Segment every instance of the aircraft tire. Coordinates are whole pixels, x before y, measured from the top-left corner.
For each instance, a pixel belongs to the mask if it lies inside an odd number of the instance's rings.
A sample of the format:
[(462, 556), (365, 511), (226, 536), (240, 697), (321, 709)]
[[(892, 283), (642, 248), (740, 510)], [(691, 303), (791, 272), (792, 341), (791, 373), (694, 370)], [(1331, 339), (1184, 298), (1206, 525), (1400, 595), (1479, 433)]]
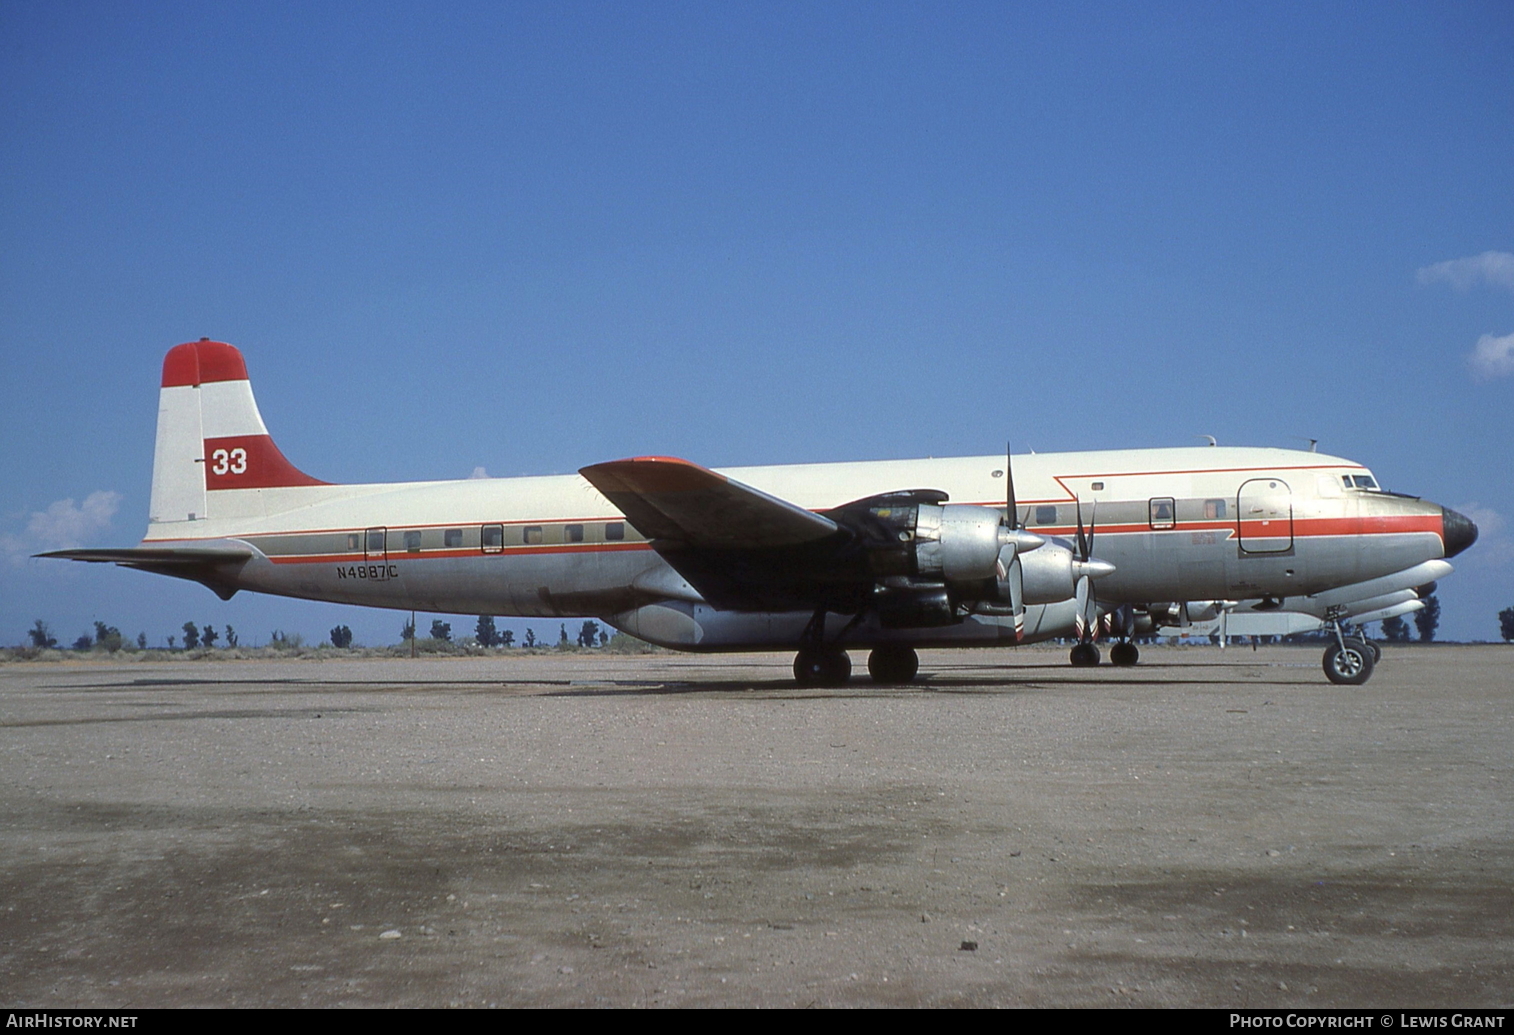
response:
[(1362, 685), (1370, 679), (1374, 669), (1373, 653), (1359, 640), (1347, 640), (1344, 651), (1339, 643), (1331, 643), (1324, 653), (1322, 667), (1328, 679), (1338, 685)]
[(1092, 643), (1079, 643), (1072, 648), (1069, 657), (1070, 663), (1075, 667), (1095, 667), (1100, 664), (1101, 656), (1097, 647)]
[(845, 651), (806, 648), (799, 651), (794, 662), (795, 681), (804, 686), (842, 686), (848, 682), (851, 674), (851, 661)]
[(913, 681), (918, 671), (919, 663), (918, 655), (914, 649), (901, 646), (886, 646), (873, 649), (868, 657), (868, 672), (874, 682), (882, 684), (904, 684)]
[(802, 686), (819, 685), (824, 677), (826, 670), (824, 655), (821, 651), (807, 648), (799, 651), (792, 666), (796, 682)]
[(1139, 651), (1135, 643), (1117, 643), (1110, 650), (1110, 661), (1112, 665), (1124, 667), (1133, 666), (1139, 662)]
[(1369, 639), (1362, 637), (1347, 637), (1347, 643), (1353, 645), (1361, 646), (1372, 655), (1372, 660), (1375, 670), (1375, 665), (1381, 661), (1381, 648), (1377, 643)]

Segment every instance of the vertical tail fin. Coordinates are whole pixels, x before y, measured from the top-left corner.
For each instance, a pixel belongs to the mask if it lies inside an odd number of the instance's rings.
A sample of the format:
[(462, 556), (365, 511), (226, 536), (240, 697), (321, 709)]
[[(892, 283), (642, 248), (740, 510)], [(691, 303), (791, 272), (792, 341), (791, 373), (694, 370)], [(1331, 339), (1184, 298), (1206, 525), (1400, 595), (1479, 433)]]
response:
[(243, 491), (329, 484), (302, 473), (289, 462), (273, 442), (257, 408), (241, 351), (229, 344), (204, 339), (174, 347), (166, 355), (163, 366), (149, 521), (154, 524), (194, 521), (259, 512), (262, 506), (248, 506)]

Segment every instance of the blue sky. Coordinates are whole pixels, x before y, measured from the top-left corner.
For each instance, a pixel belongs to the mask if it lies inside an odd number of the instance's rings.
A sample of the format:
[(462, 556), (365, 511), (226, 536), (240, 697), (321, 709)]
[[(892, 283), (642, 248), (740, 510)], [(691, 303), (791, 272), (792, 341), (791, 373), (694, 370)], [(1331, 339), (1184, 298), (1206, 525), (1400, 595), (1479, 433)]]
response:
[(653, 452), (719, 465), (995, 453), (1007, 438), (1038, 451), (1193, 444), (1210, 433), (1223, 443), (1319, 447), (1369, 464), (1387, 486), (1468, 511), (1484, 533), (1442, 588), (1443, 636), (1496, 639), (1496, 612), (1514, 602), (1514, 65), (1514, 10), (1507, 3), (1345, 4), (129, 4), (0, 1), (0, 611), (0, 642), (18, 642), (36, 617), (70, 640), (97, 618), (159, 642), (186, 620), (235, 625), (248, 641), (283, 627), (316, 639), (341, 621), (370, 643), (395, 639), (398, 615), (244, 595), (224, 604), (203, 589), (137, 573), (24, 559), (39, 548), (135, 543), (145, 525), (160, 358), (172, 344), (208, 335), (244, 348), (265, 418), (290, 459), (328, 481), (367, 481), (568, 472), (595, 461)]

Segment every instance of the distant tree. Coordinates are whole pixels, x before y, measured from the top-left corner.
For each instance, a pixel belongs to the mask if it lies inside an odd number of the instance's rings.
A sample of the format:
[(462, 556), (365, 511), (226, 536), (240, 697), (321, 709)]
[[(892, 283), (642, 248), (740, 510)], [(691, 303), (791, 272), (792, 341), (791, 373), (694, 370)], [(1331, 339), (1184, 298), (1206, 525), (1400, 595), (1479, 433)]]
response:
[(599, 645), (602, 647), (608, 645), (610, 638), (608, 631), (601, 629), (599, 632)]
[(28, 631), (28, 635), (32, 641), (33, 646), (40, 649), (57, 648), (57, 640), (52, 634), (47, 624), (42, 619), (37, 619), (32, 629)]
[(570, 643), (565, 624), (560, 624), (560, 635), (559, 646), (564, 646)]
[(339, 625), (330, 630), (330, 639), (332, 644), (338, 648), (346, 648), (350, 646), (352, 641), (353, 635), (349, 627), (343, 625)]
[(533, 629), (528, 627), (523, 643), (524, 648), (534, 648), (537, 644), (537, 640)]
[(1514, 641), (1514, 607), (1511, 607), (1499, 612), (1500, 629), (1502, 638), (1507, 642)]
[(1400, 617), (1395, 616), (1382, 621), (1381, 625), (1384, 638), (1392, 642), (1408, 642), (1411, 638), (1410, 625)]
[(184, 650), (194, 650), (199, 644), (199, 631), (193, 622), (186, 622), (182, 627), (184, 634)]
[(123, 643), (123, 636), (119, 629), (99, 621), (95, 621), (95, 643), (113, 653), (119, 651)]
[(169, 634), (166, 639), (168, 649), (173, 650), (176, 644), (176, 636)]
[(1440, 616), (1440, 606), (1436, 596), (1432, 594), (1424, 599), (1424, 608), (1415, 613), (1413, 621), (1418, 631), (1420, 642), (1432, 642), (1435, 638)]
[(437, 619), (432, 621), (430, 634), (432, 639), (446, 641), (451, 641), (451, 624)]
[(480, 645), (490, 649), (500, 644), (500, 637), (493, 616), (482, 615), (477, 618), (475, 633), (475, 638)]
[(226, 627), (225, 637), (228, 647), (237, 647), (239, 643), (238, 637), (233, 627), (229, 623)]
[(218, 635), (216, 630), (212, 625), (208, 624), (203, 628), (202, 637), (204, 646), (208, 649), (213, 647)]
[(145, 633), (140, 631), (136, 641), (139, 649), (145, 650), (147, 646), (147, 637)]
[(506, 629), (500, 633), (500, 646), (507, 648), (513, 646), (514, 640), (514, 634), (512, 630)]
[(85, 633), (75, 640), (73, 644), (73, 649), (77, 651), (88, 651), (94, 643), (89, 633)]
[(402, 641), (409, 641), (415, 639), (415, 625), (413, 620), (407, 620), (402, 626)]
[(577, 640), (579, 647), (591, 648), (597, 645), (599, 635), (599, 627), (597, 623), (591, 620), (586, 620), (580, 630)]

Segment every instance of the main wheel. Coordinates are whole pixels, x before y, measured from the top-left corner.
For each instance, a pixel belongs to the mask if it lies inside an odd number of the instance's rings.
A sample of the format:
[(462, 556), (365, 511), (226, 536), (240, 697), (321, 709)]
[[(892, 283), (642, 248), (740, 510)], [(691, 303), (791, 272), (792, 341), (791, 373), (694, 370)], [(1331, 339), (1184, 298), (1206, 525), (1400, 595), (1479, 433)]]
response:
[(1139, 651), (1135, 643), (1122, 642), (1115, 644), (1110, 650), (1110, 663), (1116, 666), (1134, 666), (1139, 660)]
[(919, 662), (916, 651), (908, 647), (892, 645), (875, 648), (871, 652), (868, 659), (868, 671), (874, 682), (885, 684), (899, 684), (911, 682), (917, 674)]
[(1324, 652), (1322, 667), (1328, 679), (1337, 685), (1362, 685), (1369, 680), (1374, 669), (1374, 659), (1370, 650), (1358, 640), (1346, 640), (1344, 650), (1339, 642), (1332, 642)]
[(805, 648), (797, 653), (793, 668), (796, 681), (801, 685), (839, 686), (846, 684), (850, 677), (851, 663), (846, 651)]
[(1099, 650), (1093, 643), (1079, 643), (1072, 648), (1069, 657), (1070, 663), (1075, 667), (1093, 667), (1099, 665), (1101, 657)]
[(793, 669), (796, 682), (802, 685), (819, 685), (824, 678), (826, 671), (825, 657), (823, 652), (810, 648), (799, 650), (794, 662)]

